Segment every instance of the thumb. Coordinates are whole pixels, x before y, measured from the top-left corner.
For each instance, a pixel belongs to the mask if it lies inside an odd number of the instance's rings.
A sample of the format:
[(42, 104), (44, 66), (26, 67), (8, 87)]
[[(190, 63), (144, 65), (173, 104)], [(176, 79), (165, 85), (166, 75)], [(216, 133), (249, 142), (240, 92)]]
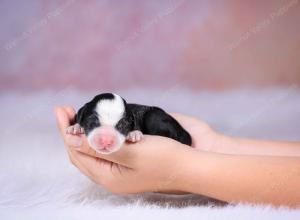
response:
[(56, 117), (57, 125), (60, 131), (63, 136), (66, 134), (66, 130), (70, 125), (69, 117), (68, 116), (66, 111), (61, 107), (55, 107), (54, 110)]

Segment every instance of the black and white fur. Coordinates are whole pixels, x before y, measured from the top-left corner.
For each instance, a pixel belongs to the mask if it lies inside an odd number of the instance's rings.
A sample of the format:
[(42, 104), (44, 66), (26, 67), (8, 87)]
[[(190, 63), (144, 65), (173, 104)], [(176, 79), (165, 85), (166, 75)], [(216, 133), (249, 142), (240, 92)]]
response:
[(126, 140), (133, 142), (141, 141), (143, 134), (153, 135), (157, 135), (172, 138), (184, 144), (188, 145), (192, 144), (191, 136), (189, 134), (175, 119), (160, 108), (156, 107), (134, 104), (128, 104), (123, 98), (118, 95), (110, 93), (104, 93), (96, 96), (89, 102), (85, 104), (82, 108), (80, 108), (75, 117), (75, 124), (67, 129), (67, 133), (76, 134), (85, 133), (87, 137), (88, 141), (92, 148), (98, 151), (97, 148), (93, 142), (93, 137), (97, 131), (97, 128), (104, 126), (108, 126), (112, 127), (118, 140), (118, 146), (115, 146), (114, 149), (108, 152), (99, 152), (102, 153), (111, 153), (118, 150)]

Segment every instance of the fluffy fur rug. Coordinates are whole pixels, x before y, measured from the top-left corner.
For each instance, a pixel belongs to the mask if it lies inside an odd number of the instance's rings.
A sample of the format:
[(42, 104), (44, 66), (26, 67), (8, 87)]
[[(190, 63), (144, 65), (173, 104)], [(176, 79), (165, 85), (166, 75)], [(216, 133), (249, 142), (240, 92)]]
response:
[[(96, 93), (82, 93), (69, 88), (56, 92), (50, 91), (39, 94), (28, 94), (12, 93), (0, 95), (1, 108), (0, 113), (3, 128), (0, 137), (0, 219), (107, 219), (130, 219), (140, 217), (144, 219), (270, 219), (300, 219), (300, 210), (291, 210), (284, 208), (273, 208), (268, 206), (230, 205), (223, 206), (213, 201), (203, 197), (193, 195), (183, 196), (168, 196), (157, 194), (145, 194), (126, 196), (113, 195), (102, 188), (93, 184), (70, 165), (65, 152), (62, 141), (56, 129), (52, 109), (54, 105), (64, 105), (71, 104), (78, 107)], [(223, 132), (234, 135), (268, 139), (277, 139), (300, 140), (300, 91), (295, 86), (283, 89), (253, 90), (242, 90), (223, 93), (193, 92), (183, 90), (179, 88), (171, 88), (165, 91), (133, 90), (116, 92), (133, 102), (159, 105), (168, 111), (181, 112), (197, 116), (208, 122), (217, 129)]]

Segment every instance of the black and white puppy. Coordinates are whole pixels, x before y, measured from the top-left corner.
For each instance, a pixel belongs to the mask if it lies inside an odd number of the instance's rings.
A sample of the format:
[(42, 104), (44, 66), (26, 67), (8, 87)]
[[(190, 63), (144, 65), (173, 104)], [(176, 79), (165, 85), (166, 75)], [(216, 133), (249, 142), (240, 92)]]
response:
[(133, 142), (137, 142), (141, 140), (144, 134), (164, 136), (174, 139), (184, 144), (188, 145), (192, 144), (191, 136), (189, 134), (175, 119), (160, 108), (156, 107), (134, 104), (128, 104), (123, 98), (118, 95), (110, 93), (104, 93), (96, 96), (89, 102), (79, 109), (75, 117), (75, 123), (67, 129), (67, 133), (72, 134), (80, 134), (85, 133), (90, 146), (99, 153), (105, 154), (109, 154), (120, 149), (123, 144), (126, 140)]

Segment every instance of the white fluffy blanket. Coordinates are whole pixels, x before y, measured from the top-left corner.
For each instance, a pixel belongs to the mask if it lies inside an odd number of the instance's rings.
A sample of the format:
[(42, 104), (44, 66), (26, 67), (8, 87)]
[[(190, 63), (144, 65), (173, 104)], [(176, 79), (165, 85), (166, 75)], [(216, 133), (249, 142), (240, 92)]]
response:
[[(32, 93), (1, 93), (0, 98), (1, 107), (0, 112), (2, 128), (0, 135), (0, 219), (133, 219), (137, 218), (146, 219), (278, 219), (300, 219), (300, 210), (291, 210), (284, 208), (274, 208), (266, 206), (234, 205), (220, 206), (208, 199), (194, 195), (186, 196), (168, 196), (156, 194), (145, 194), (126, 196), (113, 195), (102, 188), (93, 184), (70, 165), (65, 152), (62, 141), (56, 129), (52, 109), (54, 105), (64, 105), (71, 104), (78, 107), (90, 98), (94, 93), (82, 93), (71, 88), (67, 88), (59, 91), (47, 91), (40, 94)], [(268, 139), (277, 139), (300, 140), (300, 90), (292, 86), (287, 88), (259, 90), (243, 90), (224, 92), (196, 92), (186, 91), (176, 87), (164, 91), (142, 90), (135, 89), (117, 92), (132, 102), (158, 105), (169, 111), (186, 113), (199, 117), (208, 122), (218, 130), (229, 134), (243, 136)]]

